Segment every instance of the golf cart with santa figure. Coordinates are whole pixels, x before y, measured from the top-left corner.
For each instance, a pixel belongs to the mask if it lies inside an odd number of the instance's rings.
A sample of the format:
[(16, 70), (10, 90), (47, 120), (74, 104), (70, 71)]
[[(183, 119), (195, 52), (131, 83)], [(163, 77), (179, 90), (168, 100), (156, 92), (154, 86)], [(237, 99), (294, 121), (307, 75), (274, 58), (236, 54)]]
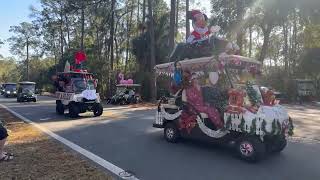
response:
[[(253, 59), (235, 55), (226, 55), (219, 58), (214, 56), (178, 61), (182, 69), (182, 82), (179, 89), (175, 92), (173, 97), (163, 97), (159, 102), (153, 127), (164, 129), (164, 138), (169, 142), (177, 142), (182, 138), (188, 138), (196, 140), (227, 145), (233, 147), (241, 158), (248, 161), (257, 161), (265, 157), (268, 152), (280, 152), (286, 147), (287, 143), (286, 137), (293, 134), (293, 128), (292, 121), (284, 107), (278, 104), (272, 91), (261, 91), (259, 87), (257, 77), (260, 71), (261, 63)], [(158, 78), (165, 76), (175, 76), (176, 70), (175, 63), (171, 62), (154, 66)], [(189, 91), (194, 86), (200, 87), (193, 92)], [(212, 120), (220, 119), (219, 124)], [(197, 107), (200, 103), (201, 108)]]

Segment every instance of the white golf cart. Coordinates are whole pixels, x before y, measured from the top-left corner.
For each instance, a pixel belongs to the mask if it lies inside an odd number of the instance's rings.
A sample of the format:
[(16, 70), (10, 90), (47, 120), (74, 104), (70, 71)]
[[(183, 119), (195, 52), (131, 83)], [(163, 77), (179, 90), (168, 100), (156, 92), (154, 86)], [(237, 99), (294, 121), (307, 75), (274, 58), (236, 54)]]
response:
[(96, 91), (97, 81), (91, 73), (83, 72), (63, 72), (58, 74), (57, 84), (57, 88), (56, 97), (57, 97), (56, 104), (56, 110), (57, 114), (63, 115), (66, 109), (68, 109), (70, 117), (75, 118), (81, 113), (85, 113), (87, 111), (92, 111), (95, 116), (101, 116), (103, 112), (103, 108), (100, 102), (100, 96)]
[[(286, 137), (293, 134), (293, 124), (285, 108), (277, 104), (271, 91), (265, 92), (261, 91), (258, 85), (255, 77), (261, 67), (260, 62), (253, 59), (235, 55), (228, 55), (221, 59), (214, 57), (206, 57), (179, 61), (183, 71), (187, 69), (202, 78), (201, 88), (203, 93), (207, 97), (203, 97), (207, 104), (218, 109), (224, 125), (219, 129), (211, 122), (206, 113), (198, 111), (188, 100), (186, 93), (186, 87), (182, 87), (172, 98), (165, 97), (160, 100), (153, 127), (160, 128), (164, 128), (164, 138), (170, 142), (176, 142), (181, 138), (189, 138), (204, 141), (230, 145), (235, 148), (236, 151), (241, 158), (248, 161), (257, 161), (265, 157), (268, 152), (280, 152), (286, 147), (287, 143)], [(173, 76), (174, 72), (174, 62), (156, 65), (155, 70), (157, 74), (157, 78), (164, 75)]]

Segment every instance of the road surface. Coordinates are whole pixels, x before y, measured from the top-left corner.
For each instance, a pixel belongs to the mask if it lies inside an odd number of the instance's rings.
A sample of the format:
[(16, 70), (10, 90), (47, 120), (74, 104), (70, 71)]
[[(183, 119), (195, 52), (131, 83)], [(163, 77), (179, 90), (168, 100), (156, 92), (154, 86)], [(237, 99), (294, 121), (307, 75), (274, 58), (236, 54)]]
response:
[[(105, 108), (104, 116), (94, 118), (88, 113), (78, 119), (71, 119), (66, 116), (59, 116), (55, 114), (55, 103), (54, 99), (47, 97), (39, 97), (38, 103), (16, 103), (14, 99), (7, 99), (0, 97), (0, 103), (23, 116), (35, 122), (57, 134), (87, 150), (121, 168), (133, 172), (137, 178), (145, 180), (208, 180), (214, 179), (227, 180), (231, 179), (244, 180), (302, 180), (300, 179), (312, 180), (320, 179), (320, 145), (319, 141), (302, 140), (289, 142), (288, 146), (281, 154), (270, 156), (263, 161), (257, 164), (250, 164), (235, 158), (229, 150), (215, 146), (186, 141), (176, 144), (167, 143), (163, 138), (161, 129), (152, 128), (152, 123), (154, 119), (155, 110), (136, 110), (125, 108), (120, 109), (114, 108)], [(314, 110), (311, 115), (320, 116), (320, 111)], [(313, 131), (316, 133), (315, 137), (320, 137), (320, 131)]]

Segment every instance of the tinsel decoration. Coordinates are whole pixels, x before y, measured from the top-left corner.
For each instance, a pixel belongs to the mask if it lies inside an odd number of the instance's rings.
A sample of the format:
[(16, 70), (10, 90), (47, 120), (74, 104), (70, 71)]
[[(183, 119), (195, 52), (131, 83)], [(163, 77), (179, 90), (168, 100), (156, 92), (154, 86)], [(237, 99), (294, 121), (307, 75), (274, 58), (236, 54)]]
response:
[(259, 106), (260, 98), (258, 94), (254, 88), (253, 87), (252, 83), (248, 81), (247, 80), (246, 87), (246, 91), (250, 101), (253, 107), (254, 106)]

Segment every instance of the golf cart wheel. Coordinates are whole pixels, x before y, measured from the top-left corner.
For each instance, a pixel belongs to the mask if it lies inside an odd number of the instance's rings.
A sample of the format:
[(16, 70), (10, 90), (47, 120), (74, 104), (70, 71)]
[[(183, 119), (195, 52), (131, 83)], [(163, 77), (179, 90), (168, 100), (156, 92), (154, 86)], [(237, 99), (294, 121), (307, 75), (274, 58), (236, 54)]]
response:
[(64, 106), (61, 101), (57, 101), (56, 104), (56, 113), (60, 115), (64, 115)]
[(119, 104), (122, 105), (126, 105), (127, 103), (125, 99), (121, 99), (123, 100), (120, 100)]
[(245, 136), (238, 141), (236, 148), (237, 148), (237, 152), (240, 158), (246, 161), (251, 162), (257, 162), (265, 157), (266, 153), (266, 148), (265, 144), (261, 141), (259, 137), (253, 136)]
[(178, 142), (178, 141), (180, 137), (180, 133), (177, 127), (174, 123), (168, 123), (165, 125), (164, 132), (164, 138), (169, 142), (174, 143)]
[(101, 116), (103, 112), (103, 108), (101, 104), (99, 103), (98, 103), (94, 105), (93, 109), (93, 113), (95, 117), (100, 116)]
[(80, 110), (81, 109), (77, 106), (78, 105), (74, 103), (70, 103), (69, 106), (69, 114), (71, 118), (75, 118), (79, 116)]
[(36, 97), (35, 99), (34, 97), (33, 102), (37, 102)]
[(285, 137), (286, 136), (281, 136), (271, 141), (269, 145), (270, 147), (270, 152), (273, 153), (279, 153), (284, 150), (284, 149), (287, 145), (287, 141)]

